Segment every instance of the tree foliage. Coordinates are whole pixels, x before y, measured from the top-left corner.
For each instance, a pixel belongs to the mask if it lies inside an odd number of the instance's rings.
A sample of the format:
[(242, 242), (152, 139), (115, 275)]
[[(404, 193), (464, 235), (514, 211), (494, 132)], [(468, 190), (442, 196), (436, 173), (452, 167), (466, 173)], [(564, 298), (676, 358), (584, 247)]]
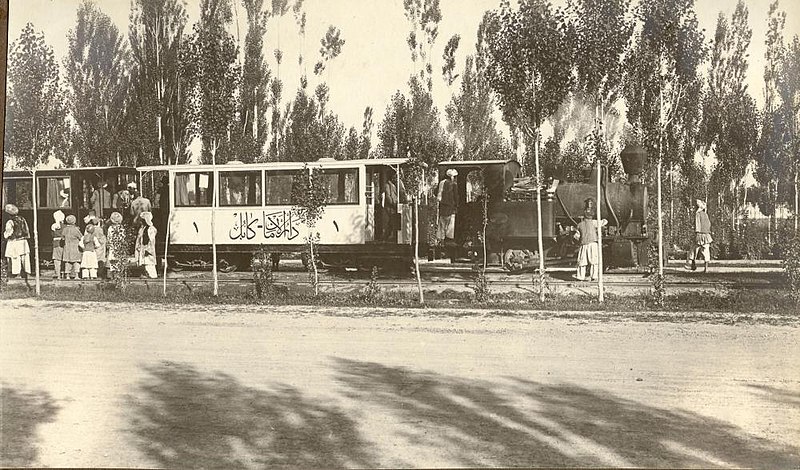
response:
[(487, 12), (485, 21), (487, 25), (487, 77), (490, 85), (497, 95), (506, 122), (530, 135), (535, 134), (545, 119), (556, 111), (570, 91), (573, 84), (573, 53), (568, 32), (568, 26), (561, 11), (554, 12), (547, 0), (521, 0), (518, 10), (512, 10), (508, 3), (504, 3), (500, 10)]
[(416, 77), (411, 77), (410, 82), (410, 98), (397, 91), (394, 95), (378, 128), (378, 153), (384, 157), (403, 157), (410, 156), (418, 159), (430, 167), (434, 167), (438, 162), (446, 160), (453, 155), (453, 148), (441, 126), (438, 110), (434, 104), (430, 94)]
[[(178, 0), (133, 0), (131, 4), (130, 24), (128, 38), (132, 58), (135, 65), (130, 76), (131, 85), (125, 120), (125, 146), (139, 164), (164, 163), (182, 163), (188, 160), (188, 147), (193, 134), (189, 130), (190, 120), (188, 99), (191, 88), (188, 77), (182, 73), (179, 63), (184, 31), (188, 19), (183, 3)], [(163, 163), (160, 156), (159, 146), (164, 154)], [(159, 129), (162, 141), (159, 143)]]
[(231, 135), (232, 154), (239, 160), (247, 162), (266, 160), (266, 145), (269, 135), (268, 120), (271, 73), (265, 61), (263, 53), (264, 35), (266, 34), (268, 14), (263, 9), (263, 0), (243, 0), (247, 15), (248, 27), (244, 47), (244, 62), (241, 72), (241, 84), (239, 92), (239, 106), (236, 126)]
[(51, 47), (46, 44), (43, 34), (35, 32), (33, 25), (29, 22), (23, 29), (20, 36), (9, 48), (8, 69), (7, 112), (5, 130), (5, 152), (14, 159), (17, 167), (34, 167), (47, 161), (52, 156), (58, 157), (65, 149), (66, 145), (65, 135), (67, 128), (65, 120), (66, 103), (59, 79), (59, 70)]
[(575, 55), (575, 67), (577, 79), (576, 89), (592, 103), (606, 107), (613, 105), (618, 99), (624, 71), (624, 56), (630, 41), (633, 30), (633, 20), (628, 15), (630, 0), (607, 0), (603, 1), (585, 0), (571, 0), (570, 11), (573, 16), (570, 31), (573, 36)]
[(76, 126), (72, 141), (73, 151), (78, 157), (78, 163), (83, 166), (103, 166), (121, 163), (120, 153), (125, 125), (124, 121), (129, 87), (130, 55), (124, 38), (109, 17), (103, 13), (89, 0), (85, 0), (78, 6), (76, 26), (68, 33), (69, 51), (64, 62), (67, 80), (70, 87), (70, 111)]
[(472, 56), (468, 56), (462, 76), (460, 89), (453, 97), (445, 109), (448, 123), (448, 131), (455, 137), (460, 159), (467, 160), (479, 160), (504, 159), (510, 157), (510, 147), (505, 139), (497, 129), (495, 119), (493, 115), (495, 109), (492, 93), (484, 75), (475, 66), (475, 62)]
[(203, 161), (217, 159), (218, 163), (229, 159), (225, 152), (218, 156), (216, 151), (229, 141), (229, 136), (237, 108), (236, 92), (240, 76), (236, 59), (238, 52), (233, 36), (227, 32), (226, 27), (232, 20), (231, 0), (202, 0), (200, 21), (194, 26), (192, 35), (181, 52), (181, 62), (186, 76), (191, 78), (192, 88), (189, 102), (192, 119), (192, 128), (195, 134), (202, 139), (203, 149)]
[[(703, 35), (699, 28), (694, 10), (694, 0), (643, 0), (635, 13), (642, 25), (626, 62), (626, 78), (624, 88), (629, 122), (634, 124), (641, 130), (643, 143), (650, 155), (659, 155), (658, 148), (662, 132), (681, 134), (681, 129), (676, 126), (665, 127), (666, 123), (673, 120), (685, 101), (687, 88), (693, 85), (698, 79), (698, 68), (706, 54)], [(665, 152), (658, 157), (668, 163), (674, 160), (677, 153)], [(660, 106), (662, 93), (664, 106)]]
[(343, 159), (344, 127), (334, 113), (325, 110), (326, 93), (319, 92), (316, 97), (310, 96), (301, 88), (297, 93), (295, 98), (287, 115), (287, 125), (282, 150), (282, 158), (286, 161), (299, 161), (304, 162), (317, 160), (323, 158)]

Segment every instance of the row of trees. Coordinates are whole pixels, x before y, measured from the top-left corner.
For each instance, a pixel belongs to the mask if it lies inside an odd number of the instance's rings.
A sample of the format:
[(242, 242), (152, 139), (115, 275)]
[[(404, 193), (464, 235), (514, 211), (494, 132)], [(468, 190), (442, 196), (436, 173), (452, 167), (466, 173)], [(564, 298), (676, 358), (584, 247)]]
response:
[[(617, 167), (615, 159), (624, 143), (634, 140), (644, 146), (651, 157), (648, 180), (666, 193), (670, 215), (662, 228), (661, 213), (657, 214), (659, 230), (674, 241), (694, 230), (689, 227), (694, 197), (709, 199), (721, 223), (718, 239), (726, 241), (735, 233), (746, 201), (757, 201), (765, 214), (773, 214), (776, 204), (795, 202), (800, 160), (796, 135), (800, 97), (797, 72), (800, 62), (797, 36), (788, 44), (783, 39), (785, 17), (775, 1), (770, 8), (765, 75), (766, 104), (759, 110), (745, 82), (748, 65), (747, 50), (752, 38), (746, 5), (740, 0), (730, 18), (720, 13), (713, 38), (705, 38), (698, 26), (693, 0), (640, 0), (632, 17), (630, 0), (595, 1), (572, 0), (566, 8), (554, 9), (547, 0), (521, 0), (517, 9), (506, 3), (484, 17), (484, 28), (489, 29), (487, 75), (509, 127), (522, 134), (532, 171), (536, 171), (540, 157), (544, 157), (544, 172), (569, 177), (589, 161), (599, 160)], [(751, 168), (762, 186), (757, 199), (749, 196), (745, 178)], [(540, 153), (541, 127), (548, 121), (554, 130)], [(627, 124), (619, 125), (620, 109), (625, 109)], [(578, 140), (563, 142), (570, 131)]]
[[(64, 75), (44, 38), (29, 24), (10, 48), (6, 151), (21, 166), (35, 166), (55, 155), (67, 165), (183, 163), (189, 160), (189, 145), (195, 137), (202, 142), (202, 161), (253, 161), (361, 158), (411, 155), (429, 164), (448, 159), (519, 158), (529, 173), (575, 179), (596, 159), (618, 168), (617, 153), (628, 140), (640, 142), (650, 153), (649, 182), (662, 185), (670, 206), (663, 231), (674, 243), (689, 222), (693, 197), (708, 198), (719, 219), (730, 221), (722, 238), (735, 232), (744, 203), (756, 200), (767, 215), (779, 204), (796, 204), (800, 169), (797, 137), (800, 40), (784, 40), (785, 17), (775, 1), (769, 10), (763, 108), (759, 109), (745, 83), (751, 34), (746, 5), (741, 0), (730, 18), (720, 14), (713, 38), (705, 38), (694, 13), (694, 0), (641, 0), (633, 10), (630, 0), (572, 0), (563, 8), (554, 8), (548, 0), (520, 0), (517, 7), (503, 1), (499, 9), (487, 12), (479, 26), (476, 45), (460, 68), (456, 60), (460, 39), (457, 35), (444, 42), (441, 75), (433, 66), (442, 14), (438, 0), (403, 0), (409, 30), (406, 40), (413, 69), (406, 92), (396, 92), (376, 127), (372, 108), (365, 109), (362, 128), (346, 128), (330, 105), (325, 71), (346, 45), (338, 28), (331, 26), (323, 38), (310, 76), (302, 49), (296, 63), (302, 78), (286, 99), (280, 68), (289, 66), (280, 47), (274, 49), (276, 69), (267, 66), (265, 36), (269, 24), (291, 13), (300, 42), (305, 45), (306, 17), (303, 0), (202, 0), (200, 18), (191, 28), (181, 0), (133, 0), (127, 38), (91, 0), (82, 1), (69, 37), (69, 54), (63, 59)], [(434, 87), (446, 87), (452, 98), (441, 114), (434, 104)], [(245, 8), (247, 31), (243, 41), (233, 34), (239, 5)], [(497, 130), (496, 106), (511, 131), (510, 140)], [(744, 178), (750, 169), (761, 184), (758, 190), (747, 189)]]
[[(296, 63), (302, 74), (292, 97), (285, 100), (280, 71), (287, 66), (281, 48), (273, 50), (277, 67), (273, 71), (267, 64), (264, 39), (269, 23), (292, 13), (300, 42), (305, 43), (306, 17), (302, 0), (273, 0), (269, 6), (261, 0), (202, 0), (199, 20), (189, 29), (185, 5), (179, 0), (133, 0), (127, 38), (91, 0), (85, 0), (78, 6), (76, 23), (69, 33), (69, 50), (62, 69), (43, 36), (29, 23), (12, 45), (9, 60), (9, 102), (6, 152), (20, 167), (33, 167), (56, 157), (66, 165), (134, 165), (187, 163), (191, 157), (189, 149), (194, 138), (202, 141), (201, 161), (304, 161), (323, 157), (345, 159), (406, 155), (413, 148), (432, 162), (453, 156), (453, 134), (471, 154), (485, 156), (508, 153), (508, 143), (495, 128), (492, 102), (482, 72), (470, 62), (463, 75), (462, 88), (446, 111), (449, 124), (443, 127), (431, 95), (434, 79), (431, 57), (441, 15), (437, 1), (407, 1), (405, 7), (412, 31), (407, 42), (421, 73), (410, 78), (410, 98), (399, 92), (394, 95), (379, 128), (375, 129), (372, 107), (365, 108), (362, 128), (346, 127), (328, 104), (330, 91), (325, 81), (327, 67), (341, 52), (345, 43), (338, 28), (331, 25), (320, 41), (319, 54), (309, 77), (302, 49)], [(240, 4), (247, 16), (247, 32), (242, 44), (232, 32)], [(376, 146), (372, 141), (376, 130), (380, 140)]]

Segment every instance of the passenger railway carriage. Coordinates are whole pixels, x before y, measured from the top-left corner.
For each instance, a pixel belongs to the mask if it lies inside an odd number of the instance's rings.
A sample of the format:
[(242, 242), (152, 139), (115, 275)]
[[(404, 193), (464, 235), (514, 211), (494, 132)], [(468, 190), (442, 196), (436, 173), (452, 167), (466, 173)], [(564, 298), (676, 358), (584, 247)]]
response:
[[(166, 175), (170, 187), (169, 214), (157, 214), (159, 233), (163, 234), (168, 216), (170, 234), (169, 257), (176, 267), (210, 265), (212, 236), (217, 247), (220, 269), (227, 270), (249, 266), (253, 251), (263, 244), (272, 253), (304, 253), (309, 231), (293, 211), (292, 188), (294, 176), (301, 171), (321, 172), (328, 196), (322, 217), (315, 226), (314, 233), (318, 233), (317, 247), (322, 261), (327, 264), (349, 266), (364, 266), (411, 259), (412, 221), (410, 208), (405, 200), (398, 199), (394, 212), (398, 214), (391, 223), (384, 223), (379, 197), (380, 191), (387, 179), (401, 171), (407, 159), (323, 160), (306, 163), (286, 162), (247, 164), (232, 162), (222, 165), (192, 165), (141, 167), (142, 174), (157, 173), (150, 178), (158, 181)], [(215, 215), (212, 228), (212, 209)]]

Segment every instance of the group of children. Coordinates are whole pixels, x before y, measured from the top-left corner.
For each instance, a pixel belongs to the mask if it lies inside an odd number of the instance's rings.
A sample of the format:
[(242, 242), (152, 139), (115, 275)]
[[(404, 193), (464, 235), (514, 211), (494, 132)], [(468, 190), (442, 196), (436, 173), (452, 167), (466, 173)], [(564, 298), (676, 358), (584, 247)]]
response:
[[(83, 234), (76, 225), (77, 220), (74, 215), (66, 215), (60, 210), (53, 214), (54, 222), (51, 227), (53, 242), (52, 258), (54, 265), (54, 279), (75, 279), (79, 276), (84, 279), (107, 278), (108, 264), (128, 254), (124, 252), (126, 234), (122, 215), (118, 212), (113, 212), (108, 220), (104, 222), (92, 212), (84, 218), (85, 228)], [(153, 225), (151, 212), (141, 212), (133, 223), (139, 226), (135, 253), (137, 264), (144, 267), (149, 278), (157, 277), (156, 269), (155, 240), (157, 230)]]

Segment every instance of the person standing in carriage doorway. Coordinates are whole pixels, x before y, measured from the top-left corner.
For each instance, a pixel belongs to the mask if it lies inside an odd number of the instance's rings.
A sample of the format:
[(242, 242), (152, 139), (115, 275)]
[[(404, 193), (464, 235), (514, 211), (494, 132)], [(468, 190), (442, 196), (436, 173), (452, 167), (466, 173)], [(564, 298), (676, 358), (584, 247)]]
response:
[(697, 208), (695, 216), (695, 244), (689, 252), (685, 269), (695, 271), (696, 269), (696, 259), (698, 254), (702, 253), (704, 262), (704, 268), (703, 273), (707, 272), (710, 256), (710, 246), (713, 241), (711, 234), (711, 223), (707, 213), (707, 207), (704, 201), (697, 199), (696, 204)]
[(439, 183), (437, 196), (438, 206), (438, 224), (437, 237), (439, 244), (448, 247), (452, 247), (455, 243), (454, 238), (455, 220), (457, 209), (457, 193), (456, 178), (458, 174), (457, 170), (451, 168), (446, 171), (447, 178), (443, 180)]
[(6, 204), (4, 210), (9, 217), (5, 225), (3, 236), (7, 241), (4, 255), (7, 260), (11, 275), (19, 275), (27, 281), (27, 275), (31, 274), (30, 251), (28, 240), (30, 237), (30, 232), (26, 220), (20, 216), (18, 208), (13, 204)]
[(401, 180), (398, 184), (397, 174), (392, 170), (387, 176), (381, 192), (381, 206), (383, 210), (382, 217), (382, 232), (383, 240), (389, 242), (397, 242), (397, 233), (400, 226), (397, 216), (398, 203), (405, 203), (405, 193)]
[(99, 179), (96, 184), (96, 188), (93, 192), (90, 199), (90, 209), (101, 218), (107, 217), (110, 215), (110, 211), (112, 207), (113, 198), (108, 189), (108, 184), (104, 179)]
[(130, 210), (130, 206), (132, 198), (131, 191), (136, 189), (136, 183), (130, 181), (125, 188), (120, 185), (120, 189), (113, 195), (113, 208), (123, 216), (129, 214)]

